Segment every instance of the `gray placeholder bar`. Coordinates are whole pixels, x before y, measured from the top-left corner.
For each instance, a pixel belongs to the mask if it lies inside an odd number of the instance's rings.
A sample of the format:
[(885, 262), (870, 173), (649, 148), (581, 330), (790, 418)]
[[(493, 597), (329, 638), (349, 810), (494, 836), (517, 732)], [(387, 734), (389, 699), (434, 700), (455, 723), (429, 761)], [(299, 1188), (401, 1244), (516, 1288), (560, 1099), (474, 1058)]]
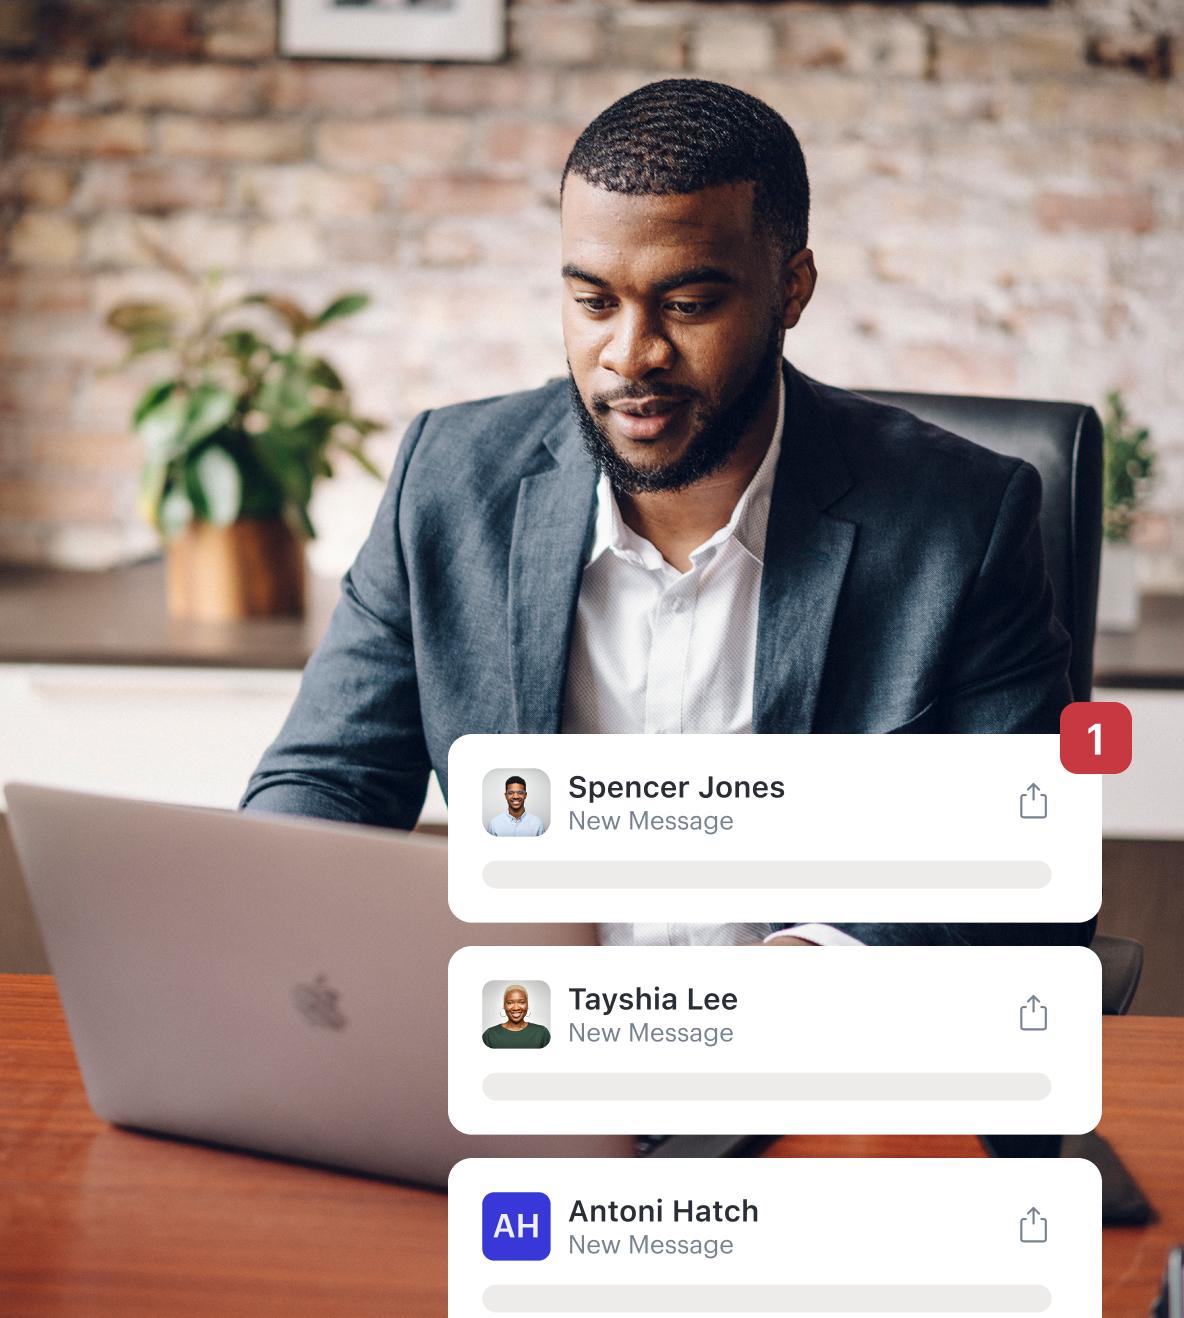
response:
[(1023, 860), (874, 861), (862, 860), (708, 861), (582, 860), (492, 861), (483, 867), (485, 885), (497, 889), (605, 890), (616, 889), (810, 889), (1031, 890), (1045, 888), (1052, 880), (1051, 868), (1046, 862)]
[(684, 1313), (707, 1314), (969, 1314), (990, 1315), (1043, 1313), (1051, 1306), (1049, 1289), (1036, 1285), (949, 1284), (877, 1285), (503, 1285), (488, 1286), (483, 1297), (486, 1312), (513, 1314), (661, 1314)]
[(1050, 1096), (1051, 1079), (1043, 1073), (894, 1073), (872, 1072), (830, 1073), (512, 1073), (487, 1074), (483, 1086), (484, 1097), (494, 1101), (628, 1101), (676, 1101), (873, 1102), (894, 1101), (917, 1102), (1040, 1101)]

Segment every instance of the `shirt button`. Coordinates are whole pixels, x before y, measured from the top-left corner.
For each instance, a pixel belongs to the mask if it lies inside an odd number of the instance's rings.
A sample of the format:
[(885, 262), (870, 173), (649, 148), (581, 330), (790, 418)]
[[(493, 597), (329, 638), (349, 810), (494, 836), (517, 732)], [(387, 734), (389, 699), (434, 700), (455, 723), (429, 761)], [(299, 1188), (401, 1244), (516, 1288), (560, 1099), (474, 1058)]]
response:
[(681, 598), (676, 598), (670, 602), (670, 610), (674, 613), (683, 613), (687, 607), (687, 601)]

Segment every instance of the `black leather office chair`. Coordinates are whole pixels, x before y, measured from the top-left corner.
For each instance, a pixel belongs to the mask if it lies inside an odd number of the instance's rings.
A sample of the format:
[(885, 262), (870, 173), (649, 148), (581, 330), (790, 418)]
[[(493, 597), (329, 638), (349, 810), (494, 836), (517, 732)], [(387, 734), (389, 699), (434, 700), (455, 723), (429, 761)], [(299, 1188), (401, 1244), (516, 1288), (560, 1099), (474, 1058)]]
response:
[(1090, 700), (1102, 526), (1102, 427), (1095, 409), (1084, 404), (874, 391), (861, 391), (868, 397), (898, 406), (926, 420), (1000, 453), (1023, 458), (1035, 466), (1043, 481), (1041, 529), (1057, 617), (1070, 635), (1072, 646), (1069, 676), (1074, 700)]
[[(918, 416), (991, 449), (1029, 461), (1042, 476), (1041, 530), (1057, 616), (1073, 641), (1069, 675), (1074, 700), (1089, 700), (1092, 693), (1092, 667), (1102, 526), (1102, 430), (1095, 409), (1079, 404), (873, 391), (862, 391), (869, 397), (899, 406)], [(1076, 1156), (1094, 1160), (1103, 1176), (1103, 1218), (1106, 1223), (1144, 1223), (1151, 1209), (1110, 1146), (1096, 1132), (1076, 1137), (1030, 1136), (981, 1136), (988, 1153), (1003, 1156)], [(1103, 965), (1103, 1009), (1106, 1014), (1122, 1014), (1128, 1009), (1142, 970), (1142, 946), (1132, 940), (1097, 936), (1093, 945)]]
[[(888, 402), (994, 450), (1029, 460), (1039, 471), (1044, 486), (1040, 527), (1058, 616), (1073, 641), (1069, 678), (1075, 700), (1089, 700), (1092, 692), (1092, 663), (1101, 539), (1102, 430), (1095, 409), (1081, 404), (870, 391), (865, 395)], [(1092, 945), (1103, 964), (1104, 1014), (1126, 1014), (1137, 988), (1143, 965), (1143, 947), (1133, 940), (1099, 934)]]
[(1102, 968), (1102, 999), (1104, 1015), (1124, 1015), (1128, 1012), (1140, 982), (1144, 959), (1143, 945), (1134, 939), (1112, 935), (1096, 934), (1090, 946), (1099, 958)]

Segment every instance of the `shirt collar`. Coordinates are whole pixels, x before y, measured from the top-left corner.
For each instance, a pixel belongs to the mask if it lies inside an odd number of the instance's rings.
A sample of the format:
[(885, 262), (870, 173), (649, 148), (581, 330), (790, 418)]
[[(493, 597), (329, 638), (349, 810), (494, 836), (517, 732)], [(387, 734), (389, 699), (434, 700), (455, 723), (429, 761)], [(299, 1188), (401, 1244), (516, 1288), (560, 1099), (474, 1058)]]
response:
[[(784, 372), (778, 371), (778, 412), (773, 436), (760, 465), (735, 506), (728, 522), (691, 553), (692, 560), (708, 548), (719, 546), (732, 539), (760, 565), (763, 561), (772, 491), (783, 437), (785, 410), (785, 391)], [(654, 545), (631, 529), (624, 520), (608, 477), (602, 473), (598, 481), (595, 532), (588, 562), (594, 562), (606, 551), (651, 570), (668, 566)]]

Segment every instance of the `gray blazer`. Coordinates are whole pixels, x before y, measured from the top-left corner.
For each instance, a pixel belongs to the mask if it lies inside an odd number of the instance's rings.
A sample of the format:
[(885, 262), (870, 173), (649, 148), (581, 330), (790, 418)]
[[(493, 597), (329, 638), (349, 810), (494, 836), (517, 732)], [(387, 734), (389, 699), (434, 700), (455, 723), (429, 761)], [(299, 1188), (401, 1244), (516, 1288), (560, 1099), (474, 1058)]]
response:
[[(328, 633), (307, 666), (294, 708), (249, 782), (243, 807), (405, 828), (415, 825), (433, 768), (447, 793), (447, 753), (462, 733), (559, 731), (571, 628), (594, 520), (596, 474), (570, 414), (566, 383), (426, 413), (411, 423), (369, 536), (346, 576)], [(1055, 732), (1070, 694), (1066, 674), (1069, 639), (1054, 619), (1037, 522), (1041, 481), (1031, 465), (986, 450), (898, 410), (810, 380), (786, 364), (786, 429), (771, 504), (759, 609), (753, 719), (755, 732)], [(1075, 925), (842, 924), (855, 937), (874, 943), (1086, 942), (1090, 929)]]

